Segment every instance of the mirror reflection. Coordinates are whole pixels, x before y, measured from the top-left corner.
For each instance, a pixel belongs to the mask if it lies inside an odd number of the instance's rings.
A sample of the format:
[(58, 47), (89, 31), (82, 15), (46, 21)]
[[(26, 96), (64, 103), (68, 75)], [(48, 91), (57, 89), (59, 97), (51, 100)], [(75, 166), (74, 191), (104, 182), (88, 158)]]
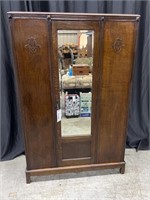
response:
[(58, 30), (58, 53), (59, 75), (60, 97), (60, 101), (61, 119), (61, 131), (62, 137), (78, 136), (91, 135), (91, 124), (92, 88), (92, 78), (93, 56), (93, 49), (94, 31), (88, 30)]

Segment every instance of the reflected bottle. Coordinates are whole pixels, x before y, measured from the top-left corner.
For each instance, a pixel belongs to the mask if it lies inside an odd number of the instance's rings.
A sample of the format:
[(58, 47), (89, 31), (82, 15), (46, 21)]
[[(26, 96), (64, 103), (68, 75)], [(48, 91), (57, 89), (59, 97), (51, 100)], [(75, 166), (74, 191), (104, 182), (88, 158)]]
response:
[(73, 76), (72, 66), (70, 64), (69, 69), (69, 74), (68, 72), (69, 76)]

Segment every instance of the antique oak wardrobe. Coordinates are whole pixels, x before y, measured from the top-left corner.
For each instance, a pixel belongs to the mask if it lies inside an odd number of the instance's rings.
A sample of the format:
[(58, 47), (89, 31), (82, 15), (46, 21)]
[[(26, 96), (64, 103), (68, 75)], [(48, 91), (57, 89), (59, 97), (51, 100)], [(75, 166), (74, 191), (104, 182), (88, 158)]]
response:
[[(30, 176), (35, 176), (78, 171), (116, 168), (120, 168), (120, 173), (124, 174), (125, 166), (124, 156), (129, 103), (136, 42), (139, 21), (140, 15), (110, 14), (60, 13), (30, 12), (8, 12), (12, 39), (13, 51), (14, 52), (16, 77), (19, 90), (19, 98), (24, 136), (27, 167), (26, 172), (26, 181), (30, 184)], [(77, 117), (70, 113), (75, 113), (74, 106), (78, 115)], [(71, 74), (72, 67), (77, 74)], [(90, 64), (85, 61), (91, 60)]]

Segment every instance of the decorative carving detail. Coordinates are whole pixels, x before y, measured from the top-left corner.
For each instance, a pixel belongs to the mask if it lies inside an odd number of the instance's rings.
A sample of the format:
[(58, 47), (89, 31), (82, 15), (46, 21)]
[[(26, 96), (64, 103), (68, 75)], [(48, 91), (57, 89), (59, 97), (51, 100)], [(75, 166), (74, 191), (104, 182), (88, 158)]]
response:
[(122, 40), (123, 39), (117, 38), (113, 44), (112, 46), (115, 52), (118, 53), (119, 53), (124, 46), (125, 46)]
[(32, 37), (31, 37), (29, 38), (28, 38), (26, 42), (25, 47), (29, 52), (29, 53), (34, 54), (38, 52), (40, 50), (41, 46), (37, 43), (36, 38)]

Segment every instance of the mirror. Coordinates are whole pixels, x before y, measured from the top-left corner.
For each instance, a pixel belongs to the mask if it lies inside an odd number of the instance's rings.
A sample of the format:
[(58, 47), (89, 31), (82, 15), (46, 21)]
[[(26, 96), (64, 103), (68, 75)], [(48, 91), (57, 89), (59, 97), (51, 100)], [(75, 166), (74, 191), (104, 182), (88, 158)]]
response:
[(61, 115), (61, 133), (62, 137), (80, 136), (91, 135), (91, 114), (92, 108), (91, 110), (92, 102), (92, 75), (93, 59), (94, 31), (88, 30), (58, 30), (57, 34), (58, 36), (58, 56), (59, 76), (60, 98), (60, 111), (59, 115)]

